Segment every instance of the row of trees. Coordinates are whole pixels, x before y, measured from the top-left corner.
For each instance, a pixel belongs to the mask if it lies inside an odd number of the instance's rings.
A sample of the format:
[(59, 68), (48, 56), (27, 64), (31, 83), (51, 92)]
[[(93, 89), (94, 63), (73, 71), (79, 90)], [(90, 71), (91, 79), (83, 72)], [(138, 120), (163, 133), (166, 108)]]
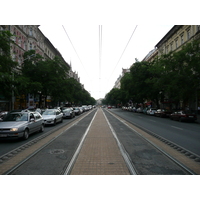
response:
[(31, 94), (39, 97), (39, 106), (41, 106), (42, 99), (45, 99), (45, 104), (47, 96), (51, 96), (53, 106), (57, 105), (58, 102), (73, 102), (73, 104), (95, 104), (95, 99), (90, 96), (89, 92), (85, 90), (79, 82), (73, 78), (68, 78), (68, 73), (70, 66), (66, 63), (59, 57), (56, 56), (53, 60), (45, 60), (40, 54), (36, 54), (35, 50), (31, 50), (24, 53), (23, 57), (24, 61), (21, 66), (16, 62), (11, 59), (10, 50), (10, 38), (12, 35), (7, 31), (1, 31), (0, 34), (0, 85), (1, 83), (0, 91), (0, 95), (6, 99), (11, 100), (14, 91), (14, 96), (27, 96), (27, 94)]
[[(121, 80), (121, 89), (114, 88), (107, 94), (103, 102), (104, 104), (108, 104), (117, 105), (122, 103), (124, 105), (130, 101), (136, 103), (142, 103), (146, 101), (152, 101), (156, 104), (159, 109), (160, 105), (160, 102), (167, 101), (173, 103), (174, 106), (178, 107), (180, 101), (185, 105), (191, 106), (192, 102), (196, 102), (200, 96), (200, 40), (196, 40), (192, 42), (185, 45), (180, 51), (176, 52), (171, 52), (160, 57), (155, 59), (153, 62), (144, 62), (146, 61), (139, 62), (138, 60), (132, 65), (130, 69), (130, 73), (126, 73)], [(192, 109), (197, 109), (196, 107)]]

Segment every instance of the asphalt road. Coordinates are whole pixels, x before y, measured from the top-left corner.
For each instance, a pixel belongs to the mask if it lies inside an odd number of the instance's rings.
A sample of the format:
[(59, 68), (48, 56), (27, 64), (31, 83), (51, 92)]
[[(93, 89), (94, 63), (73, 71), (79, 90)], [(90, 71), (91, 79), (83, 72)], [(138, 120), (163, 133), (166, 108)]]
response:
[(52, 125), (45, 126), (45, 128), (44, 132), (36, 133), (30, 135), (28, 139), (29, 140), (25, 140), (16, 138), (0, 138), (0, 156), (1, 156), (17, 148), (22, 145), (23, 145), (28, 142), (29, 142), (34, 139), (54, 129), (54, 130), (58, 130), (61, 126), (66, 125), (73, 121), (87, 113), (85, 113), (72, 119), (65, 119), (64, 118), (63, 123), (59, 123), (54, 126)]
[(63, 133), (52, 142), (45, 147), (40, 151), (15, 170), (10, 174), (15, 175), (56, 175), (63, 174), (70, 162), (83, 136), (93, 116), (94, 116), (95, 110), (94, 110), (82, 120), (74, 126), (72, 127), (68, 130)]
[(136, 113), (125, 111), (121, 109), (110, 109), (109, 111), (113, 112), (127, 120), (142, 128), (155, 133), (180, 146), (200, 156), (200, 124), (196, 123), (184, 122), (175, 121), (171, 120), (168, 118), (161, 118), (153, 116), (146, 115), (142, 113)]
[[(90, 113), (83, 119), (76, 123), (69, 129), (66, 130), (43, 148), (27, 160), (23, 164), (16, 168), (8, 174), (17, 175), (55, 175), (64, 174), (70, 163), (72, 158), (90, 123), (96, 111), (95, 110)], [(120, 142), (125, 148), (128, 154), (137, 170), (137, 174), (147, 174), (151, 175), (156, 174), (178, 174), (182, 175), (187, 173), (178, 166), (170, 159), (164, 155), (157, 149), (141, 137), (136, 133), (126, 126), (120, 121), (114, 117), (109, 113), (105, 112), (106, 115), (110, 123), (113, 127), (115, 131)], [(90, 166), (97, 162), (98, 156), (93, 155), (89, 160)], [(81, 159), (79, 164), (83, 165), (83, 161)], [(90, 154), (91, 152), (86, 152), (85, 150), (84, 154)], [(97, 131), (101, 130), (99, 126)], [(107, 148), (108, 151), (111, 147)]]

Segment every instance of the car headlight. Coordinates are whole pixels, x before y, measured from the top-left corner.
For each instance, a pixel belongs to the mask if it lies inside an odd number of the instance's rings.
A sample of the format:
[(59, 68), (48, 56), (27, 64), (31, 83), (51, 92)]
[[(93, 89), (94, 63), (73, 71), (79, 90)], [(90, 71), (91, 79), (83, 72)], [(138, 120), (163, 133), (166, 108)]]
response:
[(18, 128), (11, 128), (10, 131), (18, 131)]

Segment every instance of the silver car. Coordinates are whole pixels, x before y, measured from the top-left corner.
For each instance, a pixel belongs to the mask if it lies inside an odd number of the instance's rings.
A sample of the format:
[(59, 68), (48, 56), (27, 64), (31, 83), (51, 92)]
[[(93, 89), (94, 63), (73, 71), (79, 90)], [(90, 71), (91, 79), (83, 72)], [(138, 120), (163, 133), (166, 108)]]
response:
[(46, 112), (43, 112), (42, 116), (44, 120), (45, 125), (52, 124), (52, 125), (56, 125), (56, 123), (61, 122), (62, 124), (63, 120), (63, 114), (60, 110), (56, 109), (48, 109), (46, 110), (44, 111)]
[(30, 112), (26, 111), (28, 112), (9, 112), (7, 115), (0, 124), (0, 138), (7, 138), (12, 137), (19, 138), (28, 139), (29, 135), (33, 133), (38, 131), (43, 132), (44, 130), (44, 121), (41, 115), (37, 112)]

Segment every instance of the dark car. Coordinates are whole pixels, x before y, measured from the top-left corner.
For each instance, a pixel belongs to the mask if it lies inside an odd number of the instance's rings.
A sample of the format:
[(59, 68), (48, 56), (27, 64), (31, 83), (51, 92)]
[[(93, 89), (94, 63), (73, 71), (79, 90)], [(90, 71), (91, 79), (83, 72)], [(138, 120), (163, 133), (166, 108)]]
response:
[(75, 113), (75, 115), (80, 115), (81, 113), (81, 111), (79, 107), (74, 107), (73, 109)]
[(62, 109), (63, 117), (64, 118), (71, 118), (71, 119), (75, 117), (75, 113), (73, 109), (74, 108), (67, 108), (63, 110)]
[(174, 120), (183, 121), (188, 121), (195, 122), (197, 120), (197, 116), (194, 112), (190, 111), (179, 111), (175, 112), (170, 115), (170, 119)]
[(172, 111), (164, 109), (157, 109), (159, 110), (155, 111), (154, 115), (160, 117), (169, 117), (172, 113)]

